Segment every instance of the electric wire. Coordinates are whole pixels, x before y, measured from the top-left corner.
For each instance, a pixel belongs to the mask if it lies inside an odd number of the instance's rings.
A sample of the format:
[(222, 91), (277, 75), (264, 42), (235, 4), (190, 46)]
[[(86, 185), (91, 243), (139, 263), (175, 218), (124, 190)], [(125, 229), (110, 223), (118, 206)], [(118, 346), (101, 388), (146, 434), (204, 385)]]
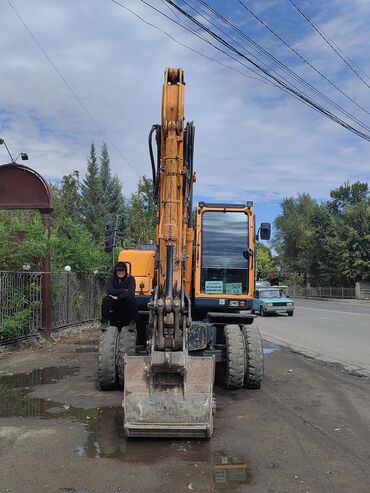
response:
[[(279, 86), (284, 88), (296, 96), (310, 105), (310, 106), (348, 130), (352, 132), (365, 140), (370, 141), (370, 135), (364, 133), (349, 124), (322, 106), (318, 103), (294, 88), (291, 85), (287, 84), (256, 63), (250, 58), (246, 56), (221, 37), (192, 16), (187, 12), (176, 4), (171, 0), (166, 0), (169, 4), (173, 5), (176, 9), (186, 17), (191, 20), (201, 29), (206, 32), (224, 46), (246, 60), (269, 78), (276, 82)], [(139, 0), (144, 3), (145, 3), (151, 7), (145, 0)]]
[[(365, 130), (370, 132), (370, 127), (327, 96), (321, 91), (316, 88), (310, 83), (301, 77), (262, 47), (212, 7), (203, 0), (198, 0), (198, 2), (207, 7), (214, 15), (218, 16), (221, 20), (246, 39), (250, 43), (274, 63), (276, 64), (290, 76), (298, 82), (304, 85), (305, 87), (314, 92), (354, 122)], [(288, 80), (280, 75), (280, 76), (286, 83), (291, 84)], [(299, 91), (299, 89), (292, 83), (293, 88)], [(186, 5), (190, 0), (183, 0)], [(269, 68), (271, 70), (277, 75), (276, 71)], [(259, 61), (258, 57), (254, 57)], [(247, 50), (246, 50), (249, 54), (251, 53)], [(240, 43), (236, 43), (240, 46)], [(219, 27), (219, 29), (224, 33)]]
[(140, 175), (137, 170), (118, 148), (87, 107), (83, 102), (59, 69), (53, 61), (21, 16), (9, 0), (6, 0), (9, 5), (12, 9), (35, 43), (42, 52), (54, 70), (61, 79), (68, 89), (74, 98), (82, 108), (101, 133), (119, 155), (136, 174), (140, 177)]
[(302, 61), (308, 65), (325, 80), (349, 100), (359, 108), (365, 112), (370, 116), (370, 112), (358, 103), (350, 96), (346, 93), (334, 83), (327, 77), (309, 61), (296, 50), (279, 35), (269, 26), (257, 15), (241, 0), (235, 0), (245, 9), (272, 34), (278, 39), (289, 49), (297, 55)]
[[(239, 60), (209, 41), (198, 33), (187, 26), (182, 24), (164, 13), (144, 0), (138, 0), (140, 1), (166, 18), (176, 24), (203, 41), (209, 44), (214, 48), (229, 57), (229, 58), (242, 65), (250, 71), (256, 74), (258, 77), (250, 76), (234, 67), (227, 65), (222, 62), (199, 51), (179, 41), (173, 36), (161, 28), (146, 20), (137, 13), (117, 0), (110, 0), (115, 4), (128, 11), (147, 25), (157, 30), (168, 37), (177, 44), (199, 55), (224, 67), (234, 71), (245, 77), (257, 80), (265, 83), (270, 86), (277, 86), (274, 84), (255, 70), (252, 69), (245, 64), (239, 62)], [(161, 0), (163, 1), (165, 4), (165, 0)]]
[(341, 54), (339, 51), (324, 33), (319, 27), (315, 25), (311, 19), (299, 8), (293, 0), (289, 0), (294, 7), (307, 21), (320, 36), (333, 50), (350, 69), (369, 89), (370, 86), (352, 66)]

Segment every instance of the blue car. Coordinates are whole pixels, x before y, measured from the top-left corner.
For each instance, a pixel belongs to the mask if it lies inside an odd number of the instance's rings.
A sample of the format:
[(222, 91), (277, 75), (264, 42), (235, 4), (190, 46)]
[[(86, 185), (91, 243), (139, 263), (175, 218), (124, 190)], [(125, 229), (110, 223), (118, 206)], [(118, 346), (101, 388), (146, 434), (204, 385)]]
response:
[(284, 287), (280, 286), (274, 287), (264, 287), (256, 288), (251, 312), (253, 313), (258, 312), (261, 316), (265, 316), (266, 314), (287, 313), (289, 317), (294, 315), (294, 302), (286, 295)]

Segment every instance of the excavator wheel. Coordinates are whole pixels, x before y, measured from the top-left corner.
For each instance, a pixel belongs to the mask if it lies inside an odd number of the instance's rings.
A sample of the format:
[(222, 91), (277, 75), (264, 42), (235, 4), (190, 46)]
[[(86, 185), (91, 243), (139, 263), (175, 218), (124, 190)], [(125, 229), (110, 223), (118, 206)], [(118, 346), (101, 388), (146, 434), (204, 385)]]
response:
[(123, 391), (124, 387), (124, 355), (134, 356), (136, 353), (136, 345), (137, 333), (136, 329), (131, 326), (123, 326), (120, 332), (117, 343), (117, 356), (116, 360), (117, 380), (117, 388)]
[(116, 355), (119, 333), (117, 327), (112, 326), (108, 326), (106, 330), (101, 335), (100, 339), (98, 363), (98, 379), (101, 390), (115, 390), (117, 381), (116, 360)]
[(243, 387), (245, 371), (245, 346), (244, 337), (239, 325), (225, 325), (224, 330), (226, 349), (226, 364), (224, 385), (228, 389), (239, 389)]
[(251, 389), (256, 389), (260, 388), (263, 377), (264, 370), (262, 342), (260, 333), (258, 327), (255, 325), (242, 325), (242, 333), (244, 337), (245, 345), (245, 366), (244, 387)]

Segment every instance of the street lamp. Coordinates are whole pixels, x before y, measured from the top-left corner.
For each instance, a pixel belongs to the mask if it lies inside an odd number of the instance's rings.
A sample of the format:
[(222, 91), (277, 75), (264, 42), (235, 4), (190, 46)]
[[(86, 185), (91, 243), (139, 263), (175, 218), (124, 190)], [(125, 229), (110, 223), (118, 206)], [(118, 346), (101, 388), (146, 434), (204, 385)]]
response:
[(4, 145), (10, 157), (11, 161), (11, 163), (16, 164), (17, 159), (20, 157), (24, 161), (29, 159), (28, 154), (23, 152), (19, 153), (15, 160), (14, 160), (6, 143), (4, 139), (0, 138), (0, 145)]

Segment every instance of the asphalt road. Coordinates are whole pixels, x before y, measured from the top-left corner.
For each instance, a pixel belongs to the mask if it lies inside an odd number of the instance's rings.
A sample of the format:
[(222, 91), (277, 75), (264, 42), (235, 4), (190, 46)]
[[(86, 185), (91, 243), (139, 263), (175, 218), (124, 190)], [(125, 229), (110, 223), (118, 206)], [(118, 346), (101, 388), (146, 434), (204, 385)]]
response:
[(192, 491), (201, 493), (238, 492), (261, 493), (370, 493), (370, 379), (359, 378), (291, 352), (287, 349), (265, 343), (265, 376), (262, 389), (233, 391), (216, 388), (217, 406), (214, 435), (211, 440), (125, 440), (122, 431), (122, 392), (100, 392), (96, 385), (97, 355), (97, 332), (85, 332), (81, 336), (65, 338), (37, 349), (31, 349), (0, 355), (0, 493), (188, 493)]
[(319, 301), (296, 299), (295, 304), (296, 308), (293, 318), (285, 315), (272, 315), (265, 317), (258, 316), (257, 323), (264, 337), (270, 340), (287, 346), (303, 353), (325, 361), (341, 364), (347, 369), (370, 376), (370, 303)]

